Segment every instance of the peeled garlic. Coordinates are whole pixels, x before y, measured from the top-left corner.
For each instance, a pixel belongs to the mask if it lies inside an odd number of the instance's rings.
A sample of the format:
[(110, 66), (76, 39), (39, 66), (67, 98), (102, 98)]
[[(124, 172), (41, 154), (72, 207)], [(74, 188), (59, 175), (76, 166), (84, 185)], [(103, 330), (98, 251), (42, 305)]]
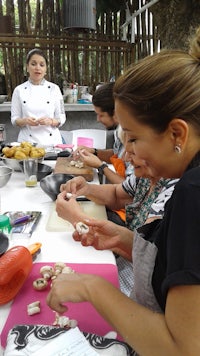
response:
[(67, 201), (68, 200), (73, 196), (72, 193), (68, 192), (66, 194)]
[(80, 235), (86, 233), (87, 233), (89, 232), (89, 228), (86, 224), (82, 222), (78, 222), (76, 225), (76, 229), (77, 231)]
[(67, 266), (66, 266), (62, 269), (62, 273), (64, 274), (68, 274), (75, 273), (75, 272), (71, 267)]
[(40, 301), (36, 301), (36, 302), (31, 303), (28, 305), (27, 306), (27, 314), (30, 316), (35, 314), (40, 313)]

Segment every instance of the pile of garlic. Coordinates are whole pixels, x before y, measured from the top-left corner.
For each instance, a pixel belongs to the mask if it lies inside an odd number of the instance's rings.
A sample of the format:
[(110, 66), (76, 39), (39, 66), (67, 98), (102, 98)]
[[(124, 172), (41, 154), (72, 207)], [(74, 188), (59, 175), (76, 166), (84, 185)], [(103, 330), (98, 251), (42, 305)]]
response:
[[(40, 277), (33, 281), (33, 288), (36, 290), (40, 291), (45, 290), (48, 286), (50, 280), (50, 282), (54, 279), (61, 273), (65, 273), (67, 274), (76, 273), (73, 269), (62, 262), (56, 262), (53, 267), (49, 265), (41, 266), (40, 271), (41, 277)], [(66, 316), (57, 314), (56, 312), (55, 319), (53, 325), (59, 326), (60, 327), (75, 328), (78, 324), (76, 320), (72, 319), (70, 319)], [(36, 301), (31, 303), (27, 305), (27, 313), (29, 316), (40, 313), (41, 312), (40, 301), (38, 300)]]
[(73, 166), (77, 168), (84, 168), (84, 162), (83, 162), (80, 160), (71, 160), (70, 162), (70, 166)]

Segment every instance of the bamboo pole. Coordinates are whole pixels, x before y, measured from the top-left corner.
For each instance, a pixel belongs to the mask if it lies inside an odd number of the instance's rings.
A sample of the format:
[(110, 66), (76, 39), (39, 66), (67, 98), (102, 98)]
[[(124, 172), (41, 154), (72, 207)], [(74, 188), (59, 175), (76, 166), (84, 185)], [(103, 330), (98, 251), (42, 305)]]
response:
[[(17, 0), (17, 3), (12, 0), (7, 0), (7, 12), (12, 13), (12, 19), (13, 27), (17, 30), (12, 34), (4, 34), (0, 33), (0, 47), (3, 52), (3, 58), (7, 89), (10, 96), (15, 85), (21, 84), (24, 78), (25, 62), (27, 52), (32, 48), (39, 46), (47, 55), (49, 61), (48, 72), (48, 77), (62, 88), (64, 78), (69, 82), (76, 81), (82, 84), (90, 86), (94, 89), (99, 82), (109, 81), (112, 76), (118, 77), (125, 68), (143, 55), (144, 51), (141, 51), (141, 42), (146, 55), (149, 54), (151, 36), (144, 31), (145, 26), (143, 17), (142, 21), (143, 37), (140, 31), (141, 23), (137, 20), (137, 41), (134, 46), (128, 41), (121, 41), (121, 26), (125, 20), (125, 11), (118, 13), (108, 13), (102, 14), (98, 20), (97, 30), (86, 33), (70, 33), (64, 32), (62, 28), (63, 18), (59, 0), (36, 0), (35, 14), (32, 9), (30, 0)], [(139, 0), (127, 0), (130, 10), (137, 9)], [(14, 6), (17, 6), (19, 21), (19, 28), (15, 26)], [(155, 28), (152, 36), (153, 40), (154, 50), (157, 50), (157, 34)], [(3, 12), (2, 7), (2, 0), (0, 0), (0, 16)]]

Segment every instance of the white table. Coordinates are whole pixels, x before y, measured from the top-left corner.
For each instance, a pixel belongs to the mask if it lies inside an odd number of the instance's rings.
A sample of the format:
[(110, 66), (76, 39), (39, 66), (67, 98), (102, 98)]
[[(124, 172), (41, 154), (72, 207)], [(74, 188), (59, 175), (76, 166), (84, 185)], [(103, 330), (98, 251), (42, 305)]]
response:
[[(41, 252), (37, 257), (36, 262), (52, 262), (61, 261), (71, 263), (94, 263), (105, 264), (103, 263), (115, 264), (115, 259), (112, 252), (108, 251), (98, 251), (91, 247), (83, 247), (81, 244), (74, 241), (71, 232), (52, 232), (46, 231), (46, 225), (49, 215), (52, 210), (55, 203), (51, 201), (49, 197), (43, 191), (38, 183), (36, 187), (25, 187), (24, 176), (22, 172), (13, 172), (13, 174), (6, 186), (0, 189), (1, 207), (1, 213), (8, 211), (15, 211), (38, 210), (42, 212), (42, 216), (31, 238), (27, 240), (21, 241), (21, 245), (26, 245), (36, 242), (41, 242), (42, 244)], [(0, 332), (1, 332), (10, 310), (11, 302), (0, 307)], [(56, 161), (45, 161), (44, 163), (54, 167)], [(96, 172), (94, 175), (94, 182), (98, 184), (98, 178)], [(2, 347), (0, 349), (0, 355), (3, 355)]]

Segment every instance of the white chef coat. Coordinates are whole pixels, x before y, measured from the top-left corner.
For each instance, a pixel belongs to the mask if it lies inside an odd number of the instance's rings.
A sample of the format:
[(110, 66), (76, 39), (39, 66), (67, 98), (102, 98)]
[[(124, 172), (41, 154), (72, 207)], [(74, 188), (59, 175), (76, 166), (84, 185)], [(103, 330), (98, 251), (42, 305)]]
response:
[[(39, 85), (35, 85), (29, 80), (16, 87), (13, 92), (11, 104), (11, 121), (14, 127), (16, 124), (16, 120), (20, 118), (32, 117), (37, 119), (43, 117), (54, 118), (60, 121), (60, 127), (65, 123), (66, 119), (63, 97), (58, 85), (43, 79)], [(18, 137), (18, 142), (27, 141), (33, 143), (37, 143), (41, 145), (54, 145), (62, 143), (62, 138), (58, 127), (47, 126), (43, 125), (35, 126), (28, 126), (21, 127)]]

